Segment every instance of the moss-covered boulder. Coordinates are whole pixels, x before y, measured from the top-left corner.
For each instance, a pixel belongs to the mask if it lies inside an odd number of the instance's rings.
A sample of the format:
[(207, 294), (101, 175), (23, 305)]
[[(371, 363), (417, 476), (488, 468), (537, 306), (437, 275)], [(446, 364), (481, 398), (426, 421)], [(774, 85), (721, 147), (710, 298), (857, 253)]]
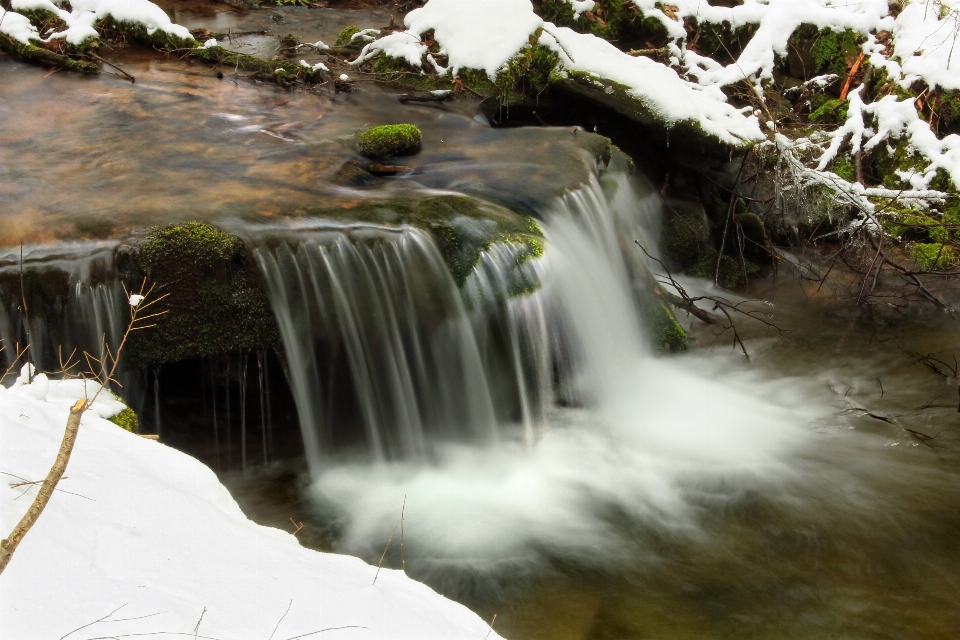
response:
[(710, 233), (709, 224), (701, 203), (673, 202), (668, 207), (664, 217), (659, 243), (662, 255), (681, 268), (688, 268), (696, 264), (708, 246)]
[(771, 257), (770, 248), (763, 222), (756, 214), (749, 212), (735, 215), (739, 232), (737, 238), (741, 241), (740, 248), (745, 259), (757, 264), (769, 263)]
[(128, 249), (119, 263), (129, 281), (144, 277), (156, 286), (154, 296), (167, 295), (156, 307), (166, 313), (157, 319), (157, 326), (148, 331), (134, 332), (127, 351), (135, 367), (149, 367), (165, 363), (232, 352), (275, 347), (279, 345), (279, 334), (264, 290), (249, 253), (240, 238), (201, 221), (152, 228), (145, 239)]
[(357, 148), (361, 154), (371, 158), (379, 158), (413, 153), (420, 150), (422, 139), (422, 134), (416, 126), (409, 124), (394, 124), (374, 127), (358, 134), (357, 139)]
[[(741, 275), (741, 266), (737, 260), (725, 251), (720, 262), (719, 276), (717, 282), (719, 286), (730, 289), (734, 288), (740, 283)], [(706, 247), (698, 262), (687, 271), (687, 275), (713, 280), (716, 273), (717, 262), (719, 255), (718, 251), (712, 247)]]
[(349, 25), (340, 32), (335, 42), (335, 47), (345, 47), (357, 45), (356, 41), (352, 37), (361, 31), (361, 29), (353, 25)]

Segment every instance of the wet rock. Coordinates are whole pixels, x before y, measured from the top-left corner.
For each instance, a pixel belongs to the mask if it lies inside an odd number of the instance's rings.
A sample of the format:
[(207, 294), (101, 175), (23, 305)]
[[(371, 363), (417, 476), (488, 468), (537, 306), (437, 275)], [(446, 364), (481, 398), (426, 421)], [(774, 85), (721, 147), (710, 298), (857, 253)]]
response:
[(422, 134), (416, 126), (408, 124), (397, 124), (374, 127), (361, 133), (357, 137), (357, 147), (360, 153), (371, 158), (379, 158), (418, 152), (421, 146)]
[(710, 228), (703, 206), (699, 202), (673, 201), (667, 203), (667, 209), (665, 214), (659, 242), (662, 255), (678, 266), (685, 269), (696, 264), (709, 246)]

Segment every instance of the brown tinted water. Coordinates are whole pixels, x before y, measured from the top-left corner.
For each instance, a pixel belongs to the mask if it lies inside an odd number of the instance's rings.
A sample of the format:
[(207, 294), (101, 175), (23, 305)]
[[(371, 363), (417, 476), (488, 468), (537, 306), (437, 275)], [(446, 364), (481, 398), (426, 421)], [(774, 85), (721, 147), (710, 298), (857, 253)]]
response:
[[(404, 192), (440, 189), (474, 193), (526, 208), (576, 185), (587, 177), (583, 156), (596, 137), (566, 129), (533, 128), (500, 131), (484, 124), (476, 101), (469, 97), (445, 104), (399, 104), (396, 90), (369, 82), (358, 82), (353, 93), (334, 93), (330, 87), (295, 92), (245, 79), (217, 78), (210, 67), (133, 52), (117, 62), (138, 79), (135, 85), (110, 75), (90, 78), (63, 73), (48, 75), (35, 68), (0, 57), (0, 220), (0, 246), (68, 238), (115, 236), (130, 228), (184, 220), (302, 215), (310, 210), (353, 206), (359, 199), (401, 197)], [(372, 125), (408, 121), (422, 127), (423, 152), (393, 161), (412, 170), (391, 178), (367, 178), (361, 186), (336, 176), (346, 162), (366, 161), (354, 151), (355, 132)]]
[[(703, 374), (728, 378), (758, 394), (797, 392), (804, 404), (822, 409), (803, 427), (810, 439), (786, 457), (780, 475), (754, 481), (734, 474), (718, 482), (692, 480), (686, 485), (696, 524), (690, 529), (662, 527), (657, 517), (637, 518), (628, 512), (587, 509), (566, 522), (531, 534), (518, 551), (509, 530), (489, 543), (489, 550), (453, 558), (418, 544), (418, 538), (445, 534), (418, 530), (415, 514), (407, 513), (406, 563), (408, 574), (469, 605), (488, 620), (497, 613), (496, 630), (514, 640), (661, 638), (892, 638), (960, 638), (960, 418), (957, 389), (906, 352), (929, 354), (951, 364), (960, 353), (960, 337), (952, 320), (935, 315), (907, 320), (862, 317), (855, 307), (803, 291), (794, 279), (781, 276), (777, 285), (761, 285), (774, 321), (789, 332), (745, 331), (751, 364), (730, 349), (729, 337), (681, 359)], [(284, 528), (290, 516), (307, 522), (306, 543), (321, 549), (358, 551), (343, 535), (350, 527), (337, 512), (311, 501), (306, 472), (277, 467), (226, 480), (243, 508), (256, 520)], [(595, 518), (620, 541), (615, 553), (576, 540)], [(451, 532), (477, 503), (465, 494), (463, 504), (447, 512)], [(375, 565), (390, 535), (387, 529), (377, 545), (360, 554)], [(701, 343), (708, 346), (714, 337), (702, 328), (693, 327)], [(399, 567), (399, 549), (387, 553), (387, 566)], [(608, 497), (599, 494), (592, 499), (601, 506)]]
[[(791, 387), (818, 416), (800, 425), (809, 437), (785, 458), (780, 476), (756, 481), (734, 477), (684, 483), (692, 514), (687, 527), (667, 527), (591, 495), (598, 505), (535, 532), (508, 552), (498, 553), (511, 531), (487, 541), (485, 553), (441, 558), (418, 535), (415, 510), (408, 521), (407, 565), (410, 575), (467, 604), (512, 640), (655, 638), (960, 638), (960, 423), (956, 389), (905, 352), (930, 353), (952, 364), (960, 344), (953, 320), (936, 316), (906, 319), (864, 318), (854, 306), (811, 295), (787, 277), (758, 290), (787, 334), (750, 333), (751, 365), (731, 350), (727, 337), (679, 360), (682, 365), (761, 395)], [(361, 81), (353, 93), (292, 92), (242, 79), (219, 79), (205, 66), (127, 53), (117, 61), (138, 80), (132, 85), (114, 77), (86, 78), (44, 72), (0, 57), (0, 246), (68, 238), (118, 235), (129, 228), (179, 220), (294, 216), (374, 197), (389, 198), (424, 189), (457, 189), (531, 208), (584, 181), (584, 135), (557, 129), (494, 130), (475, 119), (479, 105), (468, 98), (446, 105), (399, 105), (392, 89)], [(355, 551), (376, 564), (391, 529), (367, 549), (346, 540), (344, 515), (313, 499), (302, 468), (289, 464), (224, 478), (241, 505), (254, 520), (292, 530), (288, 517), (307, 523), (299, 539), (316, 548)], [(285, 24), (302, 39), (330, 41), (343, 25), (384, 26), (384, 15), (348, 14), (279, 9), (283, 22), (275, 23), (269, 12), (240, 12), (223, 6), (186, 14), (169, 2), (174, 19), (196, 29), (272, 32), (231, 43), (263, 56)], [(362, 126), (397, 121), (415, 122), (425, 131), (423, 152), (400, 161), (414, 171), (361, 186), (339, 184), (334, 177), (346, 161), (357, 160), (352, 137)], [(614, 553), (577, 540), (587, 520), (620, 542)], [(556, 428), (578, 418), (573, 410), (560, 410)], [(448, 510), (451, 523), (468, 516), (465, 508)], [(695, 328), (700, 343), (710, 345), (714, 337)], [(388, 566), (400, 566), (396, 547), (387, 556)]]

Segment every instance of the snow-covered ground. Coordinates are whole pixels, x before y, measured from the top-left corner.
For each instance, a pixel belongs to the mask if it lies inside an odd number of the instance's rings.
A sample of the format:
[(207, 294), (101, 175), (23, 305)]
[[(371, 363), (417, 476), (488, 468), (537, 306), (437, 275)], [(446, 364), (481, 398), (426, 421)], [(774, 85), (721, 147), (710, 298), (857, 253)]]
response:
[[(210, 469), (183, 453), (127, 432), (99, 416), (114, 414), (123, 406), (104, 395), (84, 416), (73, 455), (59, 489), (0, 577), (0, 637), (21, 640), (68, 638), (74, 640), (133, 635), (152, 638), (291, 639), (314, 635), (336, 639), (484, 640), (491, 628), (475, 614), (397, 571), (384, 568), (373, 585), (377, 568), (353, 557), (315, 552), (301, 547), (292, 534), (250, 522)], [(10, 487), (22, 480), (42, 480), (56, 456), (70, 405), (83, 394), (82, 382), (41, 380), (0, 391), (0, 526), (5, 536), (22, 516), (36, 494), (36, 487)]]

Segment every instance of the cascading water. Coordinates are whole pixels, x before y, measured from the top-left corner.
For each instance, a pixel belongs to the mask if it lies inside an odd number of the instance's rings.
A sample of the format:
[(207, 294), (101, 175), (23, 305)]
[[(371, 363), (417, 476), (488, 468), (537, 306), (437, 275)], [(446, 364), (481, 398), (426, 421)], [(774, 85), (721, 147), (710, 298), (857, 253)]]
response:
[[(514, 401), (523, 438), (504, 438), (495, 449), (436, 444), (430, 463), (396, 460), (381, 464), (330, 461), (314, 474), (313, 497), (344, 517), (343, 550), (373, 556), (406, 494), (407, 554), (422, 552), (418, 565), (427, 577), (431, 566), (442, 572), (451, 565), (489, 574), (504, 562), (516, 569), (544, 555), (596, 562), (621, 558), (624, 541), (620, 529), (636, 519), (674, 529), (690, 529), (694, 495), (720, 500), (738, 490), (723, 483), (733, 474), (749, 485), (752, 478), (784, 471), (778, 456), (800, 437), (797, 425), (809, 421), (812, 411), (800, 416), (794, 391), (769, 382), (762, 398), (746, 390), (742, 380), (752, 375), (730, 364), (697, 356), (658, 358), (651, 347), (644, 308), (658, 303), (650, 291), (651, 277), (635, 239), (652, 251), (661, 203), (650, 186), (613, 169), (550, 204), (540, 213), (547, 251), (539, 261), (518, 265), (508, 246), (492, 245), (462, 289), (473, 321), (469, 338), (476, 342), (495, 404)], [(508, 412), (500, 411), (501, 431), (512, 422)]]
[[(128, 319), (125, 312), (127, 305), (123, 288), (114, 271), (113, 256), (115, 243), (82, 243), (84, 244), (29, 247), (23, 255), (22, 272), (28, 307), (24, 314), (20, 287), (21, 255), (12, 251), (0, 257), (0, 274), (8, 277), (5, 285), (0, 285), (0, 340), (11, 350), (17, 345), (30, 344), (31, 357), (40, 370), (56, 371), (72, 352), (77, 359), (85, 351), (98, 357), (104, 345), (114, 351), (118, 346)], [(67, 295), (48, 299), (43, 278), (66, 281)]]
[[(358, 406), (364, 439), (375, 460), (425, 457), (430, 439), (496, 442), (498, 435), (493, 403), (469, 320), (455, 285), (437, 249), (423, 232), (410, 228), (391, 229), (367, 225), (299, 231), (297, 241), (282, 240), (270, 249), (263, 243), (255, 252), (278, 323), (288, 360), (288, 373), (300, 418), (308, 460), (315, 471), (320, 471), (322, 454), (337, 438), (330, 413), (334, 396), (352, 392)], [(335, 374), (348, 371), (348, 382)]]

